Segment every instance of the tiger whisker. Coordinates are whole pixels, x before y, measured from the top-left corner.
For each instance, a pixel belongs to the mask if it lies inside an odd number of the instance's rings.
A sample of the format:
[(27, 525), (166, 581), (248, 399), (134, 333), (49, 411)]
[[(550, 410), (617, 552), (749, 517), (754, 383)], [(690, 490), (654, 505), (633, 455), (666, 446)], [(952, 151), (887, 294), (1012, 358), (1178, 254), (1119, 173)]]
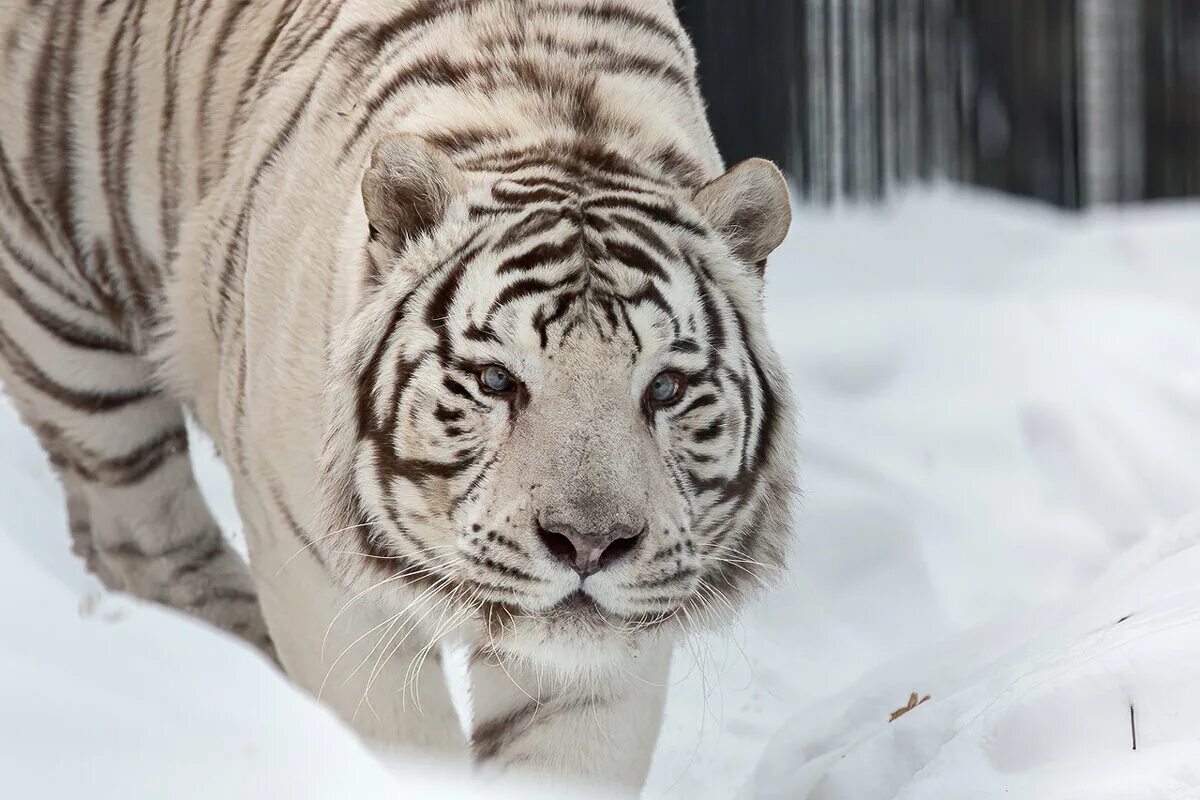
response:
[[(408, 613), (414, 606), (418, 605), (435, 594), (448, 583), (453, 580), (450, 576), (441, 578), (422, 592), (407, 605), (393, 616), (393, 618), (405, 618), (405, 626), (414, 621), (413, 617)], [(363, 667), (370, 657), (370, 653), (347, 677), (346, 682)], [(403, 630), (403, 626), (393, 634), (393, 639), (389, 639), (388, 643), (384, 648), (390, 647), (395, 636)], [(373, 669), (371, 679), (375, 677), (376, 673)]]
[(497, 663), (505, 674), (517, 689), (519, 689), (529, 700), (535, 704), (535, 714), (542, 704), (541, 700), (530, 695), (516, 680), (509, 671), (505, 665), (503, 656), (496, 644), (495, 639), (491, 632), (490, 625), (485, 624), (484, 628), (485, 632), (488, 637), (492, 652), (495, 654)]
[[(318, 700), (333, 670), (345, 655), (356, 645), (372, 633), (380, 628), (390, 624), (404, 616), (405, 609), (394, 614), (357, 637), (344, 648), (333, 661), (330, 665), (322, 682), (320, 691), (318, 693)], [(350, 676), (343, 682), (343, 686), (354, 674), (353, 671)], [(369, 659), (371, 653), (376, 648), (373, 648), (365, 657)], [(381, 638), (386, 638), (387, 634), (386, 631)]]
[(412, 633), (419, 629), (426, 618), (435, 610), (444, 606), (448, 607), (460, 588), (457, 584), (451, 590), (449, 594), (439, 598), (435, 604), (428, 608), (419, 617), (411, 618), (412, 626), (408, 633), (395, 644), (382, 662), (377, 662), (376, 667), (372, 674), (368, 686), (368, 690), (381, 668), (381, 663), (386, 663), (400, 648)]
[[(355, 709), (355, 715), (364, 702), (368, 702), (369, 693), (375, 681), (394, 653), (398, 651), (413, 633), (418, 630), (422, 621), (433, 609), (429, 609), (418, 618), (409, 616), (403, 625), (395, 631), (376, 659), (363, 690), (363, 695)], [(434, 593), (452, 579), (447, 577), (431, 586), (417, 598), (410, 603), (399, 615), (404, 616), (415, 605), (423, 601)], [(364, 665), (369, 656), (355, 669), (355, 673)], [(394, 641), (405, 629), (409, 629), (398, 641)], [(444, 600), (438, 602), (433, 608), (437, 608)]]
[(431, 564), (423, 564), (410, 570), (406, 570), (390, 576), (360, 591), (348, 600), (336, 613), (327, 626), (322, 640), (321, 655), (323, 660), (329, 635), (334, 625), (338, 620), (353, 604), (372, 591), (389, 583), (435, 572), (454, 563), (452, 559)]
[(771, 585), (765, 577), (735, 561), (719, 558), (714, 558), (713, 561), (722, 564), (727, 564), (732, 567), (740, 570), (753, 579), (761, 589), (770, 589)]
[[(719, 544), (711, 544), (708, 549), (710, 553), (714, 551), (722, 553), (728, 553), (735, 557), (729, 560), (731, 560), (746, 564), (758, 566), (768, 570), (777, 570), (782, 568), (778, 565), (771, 565), (754, 559), (738, 549)], [(722, 556), (722, 558), (728, 558), (728, 556)]]
[(320, 542), (330, 537), (352, 530), (373, 525), (375, 523), (361, 523), (332, 531), (307, 542), (284, 561), (274, 575), (278, 577), (283, 571), (293, 560), (306, 551), (314, 547)]
[[(468, 599), (462, 608), (458, 609), (446, 622), (442, 623), (445, 611), (439, 616), (439, 620), (425, 647), (415, 655), (406, 671), (405, 681), (399, 690), (406, 698), (410, 692), (417, 710), (421, 713), (422, 709), (416, 683), (429, 655), (444, 635), (478, 610), (478, 606), (472, 606), (473, 599)], [(457, 594), (462, 589), (461, 585), (447, 598), (446, 611), (457, 599)]]

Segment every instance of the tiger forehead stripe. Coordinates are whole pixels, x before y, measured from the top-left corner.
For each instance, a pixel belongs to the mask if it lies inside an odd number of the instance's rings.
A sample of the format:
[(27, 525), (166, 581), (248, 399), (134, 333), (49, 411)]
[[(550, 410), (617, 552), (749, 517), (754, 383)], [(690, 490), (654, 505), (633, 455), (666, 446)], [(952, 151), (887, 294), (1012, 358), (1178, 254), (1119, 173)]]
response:
[[(430, 281), (435, 280), (442, 270), (431, 270), (395, 305), (386, 329), (376, 344), (370, 357), (362, 366), (357, 386), (358, 426), (360, 436), (385, 434), (373, 410), (375, 396), (379, 388), (376, 382), (383, 373), (382, 367), (384, 356), (395, 343), (395, 337), (404, 316), (421, 291)], [(449, 268), (452, 274), (460, 274), (463, 269), (483, 252), (484, 246), (479, 241), (480, 235), (476, 234), (459, 248), (444, 264), (442, 269)], [(394, 410), (398, 405), (398, 397), (390, 404)]]

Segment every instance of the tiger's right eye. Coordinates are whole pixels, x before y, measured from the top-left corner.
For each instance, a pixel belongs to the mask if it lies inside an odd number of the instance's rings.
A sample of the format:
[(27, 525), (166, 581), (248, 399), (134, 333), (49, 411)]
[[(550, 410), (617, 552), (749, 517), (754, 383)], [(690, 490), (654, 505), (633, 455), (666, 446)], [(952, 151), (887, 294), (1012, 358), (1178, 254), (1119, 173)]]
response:
[(481, 388), (489, 393), (500, 394), (512, 392), (517, 388), (518, 382), (507, 369), (498, 365), (486, 365), (479, 371), (479, 380)]
[(660, 373), (655, 377), (646, 389), (646, 399), (653, 406), (662, 407), (670, 405), (678, 401), (683, 395), (686, 385), (686, 381), (683, 375), (676, 371), (669, 370)]

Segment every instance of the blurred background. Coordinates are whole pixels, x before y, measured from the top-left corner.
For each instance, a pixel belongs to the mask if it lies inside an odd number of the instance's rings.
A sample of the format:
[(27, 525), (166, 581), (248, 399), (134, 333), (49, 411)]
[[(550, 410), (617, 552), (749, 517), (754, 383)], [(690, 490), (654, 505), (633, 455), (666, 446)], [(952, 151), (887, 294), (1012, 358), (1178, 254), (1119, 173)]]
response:
[(703, 86), (724, 153), (731, 162), (750, 155), (766, 155), (786, 165), (804, 196), (817, 203), (883, 198), (900, 185), (938, 178), (1033, 198), (1067, 208), (1192, 196), (1200, 189), (1200, 2), (1179, 0), (677, 0), (678, 9), (698, 48)]

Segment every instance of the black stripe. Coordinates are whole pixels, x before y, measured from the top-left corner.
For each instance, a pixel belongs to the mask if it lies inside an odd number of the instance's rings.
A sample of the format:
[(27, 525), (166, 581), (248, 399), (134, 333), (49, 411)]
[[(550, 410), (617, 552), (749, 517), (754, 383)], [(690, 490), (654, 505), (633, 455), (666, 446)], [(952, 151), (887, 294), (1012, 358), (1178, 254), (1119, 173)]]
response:
[[(235, 0), (227, 5), (224, 14), (213, 39), (204, 68), (201, 72), (201, 86), (197, 102), (196, 127), (203, 134), (212, 134), (209, 125), (209, 109), (220, 64), (226, 54), (226, 44), (233, 34), (239, 17), (253, 6), (253, 0)], [(206, 194), (211, 178), (208, 167), (209, 154), (204, 146), (206, 135), (201, 135), (199, 139), (199, 148), (198, 183), (200, 195)]]
[(519, 555), (523, 556), (527, 555), (525, 549), (516, 542), (509, 538), (495, 531), (489, 531), (486, 537), (487, 541), (495, 543), (506, 548)]
[(471, 151), (485, 145), (503, 141), (512, 135), (511, 132), (492, 127), (488, 128), (474, 126), (466, 128), (445, 130), (425, 134), (426, 140), (439, 148), (452, 154), (457, 154)]
[(625, 298), (625, 303), (635, 307), (646, 304), (651, 305), (659, 309), (664, 316), (671, 322), (674, 334), (677, 338), (681, 331), (676, 315), (657, 285), (652, 282), (647, 281), (633, 294)]
[(586, 199), (583, 205), (586, 211), (594, 209), (617, 211), (621, 210), (638, 212), (655, 223), (682, 230), (696, 237), (707, 237), (707, 231), (702, 227), (687, 220), (680, 216), (678, 209), (665, 203), (659, 203), (648, 200), (645, 195), (635, 195), (627, 193), (608, 193), (600, 195), (594, 195)]
[(668, 259), (674, 259), (678, 258), (678, 252), (661, 237), (652, 227), (633, 217), (625, 214), (613, 213), (609, 219), (614, 224), (624, 227), (653, 249), (661, 256)]
[(343, 144), (342, 159), (349, 155), (381, 108), (405, 87), (417, 84), (433, 86), (458, 84), (466, 81), (470, 74), (466, 66), (451, 61), (441, 54), (437, 54), (419, 59), (409, 64), (396, 74), (378, 91), (363, 104), (360, 119), (352, 133)]
[[(502, 250), (518, 243), (542, 234), (553, 229), (566, 219), (562, 209), (552, 208), (535, 209), (535, 210), (522, 219), (514, 223), (496, 242), (494, 246), (496, 250)], [(573, 242), (578, 247), (580, 233), (575, 233), (559, 246), (565, 249), (569, 248)], [(502, 264), (501, 271), (506, 270), (506, 266)]]
[(747, 456), (751, 441), (754, 415), (754, 402), (753, 391), (749, 380), (734, 374), (731, 369), (728, 380), (734, 385), (740, 403), (743, 422), (742, 426), (740, 447), (739, 468), (743, 470), (749, 467), (749, 460)]
[(573, 699), (556, 702), (533, 700), (495, 719), (480, 723), (472, 730), (470, 744), (474, 759), (479, 762), (496, 758), (506, 748), (533, 730), (565, 714), (594, 710), (612, 703), (612, 698), (590, 695), (584, 695)]
[(629, 314), (626, 303), (622, 302), (618, 302), (616, 306), (632, 339), (634, 347), (635, 353), (641, 353), (642, 349), (642, 345), (641, 338), (638, 334), (635, 326)]
[[(461, 166), (468, 171), (488, 171), (513, 173), (532, 168), (552, 169), (571, 176), (579, 185), (567, 185), (568, 194), (578, 194), (581, 185), (597, 190), (621, 193), (645, 192), (647, 188), (636, 185), (630, 181), (641, 181), (657, 188), (674, 188), (642, 169), (638, 163), (607, 148), (598, 140), (555, 141), (551, 140), (502, 152), (473, 157), (465, 160)], [(547, 183), (545, 179), (538, 177), (534, 182)], [(613, 197), (604, 197), (604, 201), (611, 202)]]
[(545, 350), (548, 345), (548, 330), (550, 326), (565, 316), (573, 302), (580, 297), (575, 293), (569, 293), (559, 296), (551, 313), (543, 316), (541, 308), (535, 316), (533, 324), (539, 335), (541, 349)]
[[(579, 193), (579, 186), (569, 182), (542, 175), (527, 177), (509, 177), (495, 185), (492, 191), (493, 197), (518, 203), (527, 203), (541, 200), (545, 196), (566, 199)], [(525, 156), (542, 151), (540, 147), (530, 147), (517, 150), (509, 150), (503, 157), (508, 157), (515, 153)]]
[[(260, 82), (256, 98), (261, 100), (278, 79), (287, 74), (302, 56), (312, 54), (312, 50), (320, 39), (332, 31), (344, 5), (343, 0), (325, 0), (324, 4), (314, 12), (303, 16), (301, 23), (289, 30), (278, 50), (279, 54), (269, 65), (266, 78)], [(321, 60), (328, 61), (328, 53)]]
[[(127, 7), (109, 45), (102, 77), (100, 104), (100, 132), (101, 181), (109, 217), (112, 264), (120, 270), (122, 296), (143, 323), (150, 319), (149, 299), (141, 280), (139, 267), (148, 260), (142, 253), (129, 217), (128, 170), (130, 151), (133, 144), (133, 118), (137, 110), (135, 69), (140, 40), (140, 26), (146, 0), (133, 0)], [(123, 85), (118, 89), (118, 68), (123, 55), (125, 65)]]
[(7, 253), (14, 263), (39, 284), (70, 305), (94, 313), (102, 313), (102, 309), (91, 300), (76, 290), (60, 284), (46, 272), (41, 271), (38, 267), (27, 255), (17, 248), (15, 244), (8, 236), (4, 226), (0, 226), (0, 249)]
[(465, 489), (451, 500), (451, 507), (456, 512), (459, 506), (473, 495), (475, 491), (489, 473), (492, 467), (498, 459), (497, 455), (493, 454), (487, 461), (478, 467), (477, 473)]
[(202, 558), (213, 558), (208, 555), (215, 546), (223, 549), (224, 543), (219, 530), (214, 527), (204, 529), (184, 541), (170, 544), (156, 550), (147, 550), (133, 540), (127, 540), (114, 544), (100, 544), (100, 550), (107, 555), (144, 561), (172, 560), (179, 556), (190, 554), (187, 561), (192, 562)]
[[(251, 203), (247, 203), (243, 207), (234, 226), (222, 263), (221, 269), (218, 275), (219, 289), (214, 325), (215, 331), (224, 331), (228, 311), (236, 296), (232, 285), (239, 271), (244, 271), (247, 254), (249, 223)], [(227, 337), (217, 336), (218, 341)]]
[(703, 408), (715, 405), (717, 401), (715, 394), (707, 393), (696, 398), (688, 405), (681, 410), (674, 413), (673, 416), (680, 418), (686, 417), (695, 411)]
[(72, 267), (79, 268), (80, 249), (74, 235), (73, 189), (75, 185), (71, 134), (72, 128), (69, 119), (73, 99), (72, 84), (79, 48), (79, 30), (82, 23), (83, 11), (81, 0), (76, 0), (69, 7), (64, 3), (56, 4), (47, 23), (47, 42), (43, 45), (42, 56), (27, 91), (34, 101), (30, 120), (32, 141), (40, 143), (34, 154), (47, 199), (73, 257)]
[(689, 261), (696, 277), (697, 290), (700, 295), (702, 309), (705, 317), (707, 338), (710, 348), (710, 352), (716, 353), (724, 349), (727, 341), (727, 336), (725, 327), (720, 311), (717, 307), (712, 293), (715, 288), (712, 279), (702, 265), (693, 264)]
[(577, 280), (578, 276), (570, 276), (564, 280), (552, 282), (534, 278), (523, 278), (508, 285), (501, 291), (491, 305), (486, 315), (489, 322), (504, 306), (543, 292), (548, 292), (566, 287)]
[(467, 261), (460, 261), (454, 266), (446, 277), (436, 288), (425, 311), (425, 322), (438, 336), (438, 354), (443, 366), (449, 363), (452, 349), (449, 319), (449, 313), (460, 286), (467, 267)]
[[(559, 65), (559, 69), (582, 69), (590, 73), (630, 74), (651, 79), (663, 79), (692, 96), (695, 92), (695, 84), (690, 75), (677, 65), (645, 54), (619, 50), (606, 40), (592, 40), (585, 42), (570, 42), (548, 35), (538, 35), (535, 41), (545, 48), (550, 55), (582, 60), (587, 63), (570, 67)], [(522, 49), (525, 43), (518, 33), (504, 40), (515, 50)]]
[(684, 188), (695, 191), (707, 182), (707, 173), (703, 166), (694, 157), (671, 144), (665, 144), (657, 151), (656, 157), (664, 173)]
[(181, 18), (181, 11), (186, 11), (187, 3), (177, 2), (172, 7), (167, 39), (163, 79), (163, 102), (160, 120), (158, 151), (158, 164), (160, 179), (160, 232), (168, 255), (174, 250), (177, 241), (178, 223), (175, 216), (182, 184), (181, 169), (177, 153), (175, 123), (177, 96), (180, 90), (177, 79), (178, 70), (185, 37), (186, 20)]
[(543, 705), (534, 699), (526, 704), (500, 717), (477, 725), (471, 734), (471, 750), (476, 761), (485, 761), (496, 757), (506, 745), (511, 744), (510, 739), (520, 736), (522, 732), (532, 726), (534, 716)]
[(334, 46), (334, 52), (341, 53), (348, 50), (353, 53), (351, 74), (373, 76), (376, 72), (365, 68), (372, 60), (381, 59), (386, 63), (393, 49), (401, 47), (407, 43), (406, 34), (419, 32), (444, 17), (459, 11), (468, 11), (479, 4), (481, 0), (419, 0), (383, 24), (363, 23), (342, 34)]
[(516, 567), (499, 562), (485, 556), (480, 556), (470, 553), (466, 553), (463, 558), (477, 566), (489, 570), (509, 578), (528, 583), (544, 583), (544, 581)]
[(701, 443), (710, 441), (721, 435), (724, 431), (724, 417), (718, 417), (702, 429), (695, 431), (692, 437), (694, 442)]
[(222, 150), (221, 163), (222, 171), (228, 166), (236, 134), (242, 127), (239, 123), (247, 118), (246, 109), (251, 99), (251, 91), (257, 83), (268, 57), (285, 28), (291, 23), (300, 0), (286, 0), (280, 7), (266, 35), (262, 37), (254, 59), (245, 71), (245, 75), (237, 93), (230, 118), (231, 122), (226, 133)]
[(734, 315), (743, 339), (747, 344), (747, 349), (755, 377), (762, 396), (759, 399), (760, 422), (758, 434), (758, 439), (752, 459), (747, 459), (747, 471), (761, 470), (767, 462), (774, 440), (778, 423), (778, 412), (776, 398), (770, 382), (758, 358), (749, 344), (748, 333), (745, 322), (740, 313), (735, 310)]
[(121, 339), (103, 332), (91, 330), (72, 321), (58, 316), (53, 312), (40, 306), (0, 267), (0, 291), (20, 307), (41, 328), (64, 344), (82, 349), (115, 353), (129, 353), (129, 346)]
[(326, 568), (326, 562), (316, 546), (317, 542), (304, 527), (299, 524), (284, 499), (282, 492), (276, 482), (272, 479), (268, 483), (271, 498), (286, 523), (297, 539), (302, 542), (308, 552), (315, 558), (322, 568)]
[(668, 586), (672, 584), (681, 582), (689, 578), (693, 577), (698, 573), (698, 569), (694, 567), (685, 567), (665, 576), (655, 579), (651, 579), (638, 582), (631, 585), (631, 588), (642, 589), (660, 589)]
[(82, 477), (109, 487), (130, 486), (143, 480), (172, 458), (188, 452), (188, 441), (186, 429), (180, 427), (163, 432), (152, 440), (125, 454), (100, 459), (95, 461), (77, 462), (73, 465)]
[(452, 422), (460, 420), (463, 416), (463, 411), (456, 409), (449, 409), (439, 403), (436, 407), (434, 414), (436, 419), (443, 422)]
[(17, 215), (39, 247), (49, 255), (56, 249), (52, 243), (48, 224), (44, 222), (24, 195), (18, 182), (12, 165), (1, 141), (0, 142), (0, 189), (3, 189)]
[(154, 387), (147, 387), (108, 392), (74, 389), (60, 385), (42, 371), (4, 330), (0, 327), (0, 352), (5, 355), (14, 374), (33, 389), (60, 403), (76, 410), (97, 413), (117, 411), (157, 395)]
[(548, 263), (553, 263), (565, 261), (578, 254), (582, 241), (582, 235), (576, 230), (567, 238), (560, 242), (552, 242), (540, 244), (524, 252), (505, 259), (497, 268), (496, 273), (501, 275), (511, 272), (523, 272), (531, 270)]
[(485, 322), (482, 326), (475, 323), (469, 324), (462, 334), (465, 339), (472, 341), (494, 343), (498, 344), (502, 341), (491, 326), (489, 322)]
[[(541, 203), (550, 203), (561, 204), (579, 192), (579, 187), (570, 186), (549, 180), (539, 181), (539, 185), (530, 186), (511, 179), (506, 179), (495, 184), (491, 191), (492, 197), (499, 202), (509, 204), (515, 208)], [(542, 211), (552, 213), (556, 212), (562, 217), (563, 211), (555, 209)]]
[(443, 385), (447, 391), (454, 395), (470, 402), (479, 411), (488, 411), (489, 407), (485, 404), (481, 402), (473, 395), (459, 382), (448, 375), (443, 377)]
[(626, 5), (570, 5), (562, 3), (540, 3), (528, 9), (528, 14), (551, 14), (568, 15), (608, 23), (615, 23), (637, 29), (664, 40), (668, 43), (682, 56), (687, 57), (688, 48), (679, 33), (655, 16), (637, 11)]

